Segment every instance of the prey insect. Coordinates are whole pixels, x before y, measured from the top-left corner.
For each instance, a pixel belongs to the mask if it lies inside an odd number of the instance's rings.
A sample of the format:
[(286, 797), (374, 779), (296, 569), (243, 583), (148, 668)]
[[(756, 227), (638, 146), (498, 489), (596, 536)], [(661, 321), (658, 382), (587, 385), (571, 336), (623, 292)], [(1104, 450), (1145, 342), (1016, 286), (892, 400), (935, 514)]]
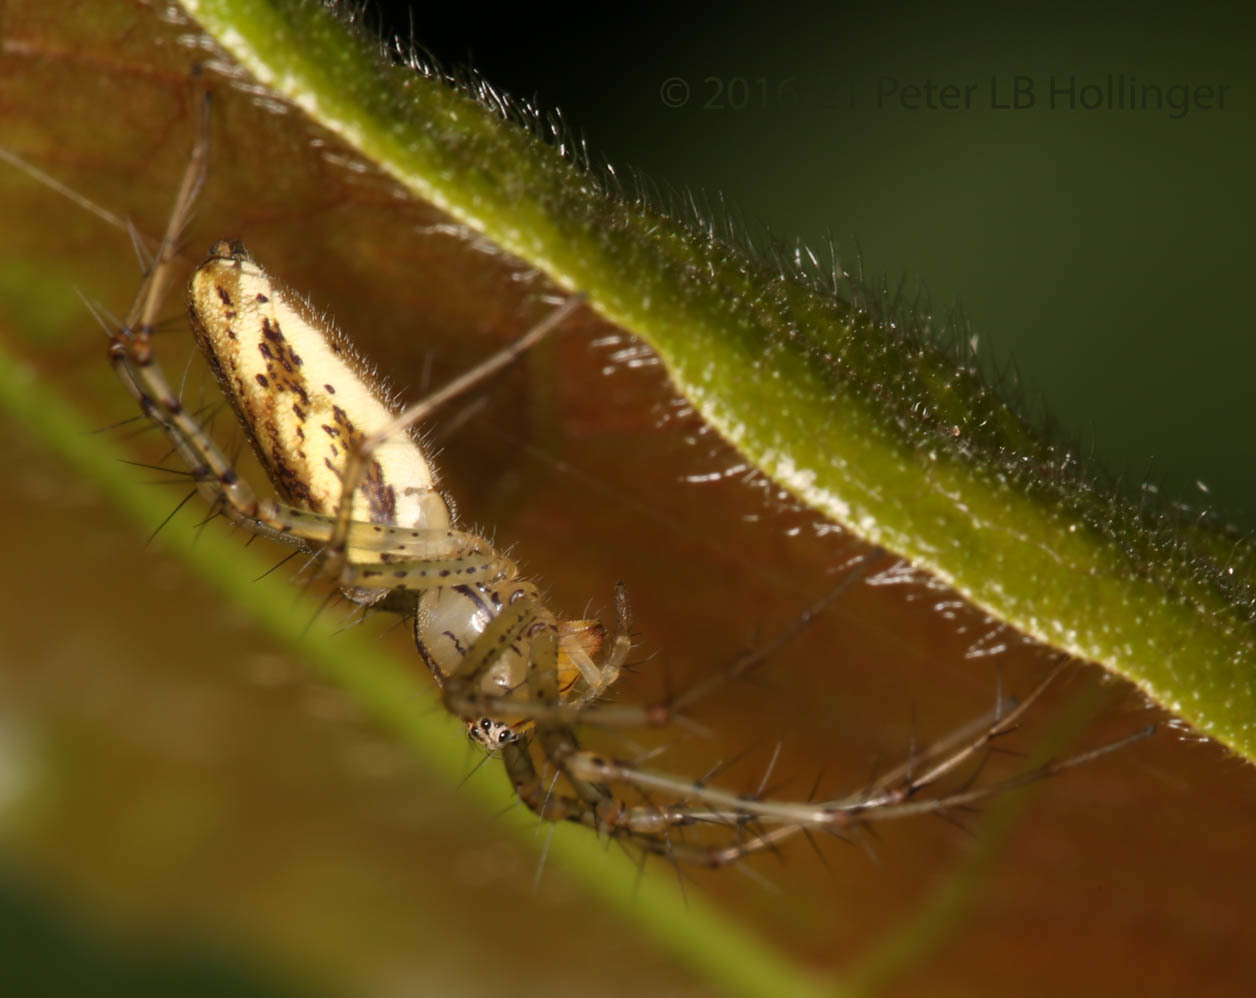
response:
[(471, 738), (500, 757), (518, 798), (543, 820), (576, 822), (649, 853), (708, 867), (720, 867), (813, 829), (840, 834), (870, 823), (950, 810), (1090, 760), (1124, 741), (1034, 769), (1002, 782), (938, 792), (942, 783), (1016, 726), (1056, 673), (1024, 701), (920, 752), (848, 797), (793, 802), (734, 792), (587, 749), (578, 736), (579, 725), (655, 726), (680, 720), (685, 710), (714, 687), (756, 668), (789, 635), (733, 663), (713, 680), (664, 702), (640, 707), (603, 703), (631, 653), (629, 602), (622, 588), (615, 592), (616, 620), (609, 630), (597, 621), (561, 618), (546, 606), (537, 586), (483, 536), (457, 527), (428, 457), (411, 431), (450, 399), (489, 378), (561, 325), (581, 304), (572, 297), (521, 338), (404, 412), (388, 401), (347, 339), (263, 270), (238, 243), (218, 242), (190, 279), (189, 314), (195, 337), (269, 479), (276, 499), (255, 493), (196, 415), (184, 408), (154, 349), (154, 328), (170, 289), (178, 244), (208, 173), (209, 100), (160, 244), (126, 318), (109, 334), (109, 362), (146, 417), (165, 434), (213, 511), (251, 533), (297, 546), (351, 601), (412, 617), (416, 647), (435, 678), (445, 707), (464, 722)]

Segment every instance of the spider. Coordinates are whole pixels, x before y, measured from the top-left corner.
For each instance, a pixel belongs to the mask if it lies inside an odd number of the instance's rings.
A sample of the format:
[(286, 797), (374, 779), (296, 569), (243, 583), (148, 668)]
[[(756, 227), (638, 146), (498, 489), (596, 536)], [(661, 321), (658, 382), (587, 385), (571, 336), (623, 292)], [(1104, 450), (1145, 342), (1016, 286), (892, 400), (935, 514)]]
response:
[[(153, 349), (153, 330), (169, 288), (177, 246), (208, 173), (209, 93), (204, 91), (200, 127), (158, 249), (125, 318), (109, 335), (109, 362), (146, 417), (163, 430), (213, 510), (253, 534), (292, 544), (309, 555), (350, 601), (412, 617), (417, 650), (439, 685), (444, 706), (465, 723), (469, 738), (500, 758), (518, 798), (543, 820), (575, 822), (673, 861), (719, 868), (813, 828), (838, 833), (873, 822), (950, 809), (1088, 761), (1148, 732), (993, 783), (930, 795), (926, 792), (1013, 728), (1059, 671), (1053, 672), (1029, 697), (930, 747), (848, 797), (795, 802), (738, 794), (582, 748), (576, 724), (657, 726), (684, 719), (684, 709), (715, 687), (757, 667), (855, 577), (851, 576), (767, 646), (743, 657), (712, 679), (664, 702), (638, 707), (601, 702), (620, 675), (631, 649), (629, 603), (622, 586), (615, 588), (616, 623), (609, 630), (596, 620), (562, 619), (546, 606), (536, 585), (485, 538), (456, 526), (448, 503), (436, 487), (432, 463), (410, 430), (451, 399), (505, 367), (572, 316), (584, 299), (571, 296), (524, 336), (408, 409), (397, 411), (348, 340), (296, 295), (269, 277), (238, 243), (218, 242), (191, 278), (188, 299), (193, 333), (279, 498), (258, 496), (195, 415), (184, 409)], [(698, 844), (681, 836), (690, 825), (717, 829), (718, 841)], [(630, 787), (641, 803), (626, 799)]]

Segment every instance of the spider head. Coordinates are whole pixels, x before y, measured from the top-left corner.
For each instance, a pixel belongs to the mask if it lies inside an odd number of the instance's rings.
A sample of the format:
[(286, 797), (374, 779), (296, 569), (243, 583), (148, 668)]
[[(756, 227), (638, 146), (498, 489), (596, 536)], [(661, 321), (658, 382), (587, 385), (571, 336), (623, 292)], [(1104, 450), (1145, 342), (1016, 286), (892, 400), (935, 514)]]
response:
[(467, 733), (470, 740), (480, 745), (490, 752), (497, 750), (506, 745), (518, 741), (519, 736), (510, 725), (485, 717), (467, 721)]

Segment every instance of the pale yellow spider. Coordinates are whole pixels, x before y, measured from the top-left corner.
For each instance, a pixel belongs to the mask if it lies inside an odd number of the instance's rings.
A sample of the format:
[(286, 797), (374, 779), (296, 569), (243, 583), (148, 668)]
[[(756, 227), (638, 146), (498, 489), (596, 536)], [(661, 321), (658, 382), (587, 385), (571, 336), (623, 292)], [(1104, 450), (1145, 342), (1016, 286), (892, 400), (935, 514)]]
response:
[[(1005, 782), (930, 797), (923, 792), (1014, 727), (1050, 677), (1023, 703), (920, 753), (851, 796), (821, 801), (791, 802), (741, 795), (585, 750), (577, 739), (574, 723), (659, 725), (671, 721), (712, 687), (756, 666), (771, 649), (746, 656), (711, 681), (667, 702), (639, 708), (598, 702), (617, 678), (630, 650), (627, 598), (616, 589), (617, 622), (609, 635), (597, 621), (560, 619), (545, 606), (535, 585), (483, 537), (457, 528), (413, 427), (449, 399), (503, 368), (569, 317), (582, 301), (571, 297), (524, 337), (409, 409), (398, 413), (350, 343), (297, 296), (271, 279), (238, 244), (218, 242), (190, 280), (189, 309), (195, 336), (281, 501), (257, 496), (196, 417), (185, 410), (153, 352), (153, 329), (168, 288), (175, 248), (208, 170), (208, 97), (203, 121), (158, 251), (124, 322), (111, 334), (109, 355), (115, 371), (148, 417), (164, 430), (213, 509), (250, 532), (292, 544), (309, 553), (350, 600), (413, 616), (417, 648), (441, 687), (444, 705), (464, 721), (473, 740), (500, 755), (519, 798), (542, 819), (575, 821), (651, 852), (706, 866), (721, 866), (810, 828), (838, 832), (873, 821), (939, 812), (1086, 761), (1123, 742), (1035, 769)], [(700, 845), (680, 839), (677, 829), (700, 824), (723, 830), (718, 841)], [(543, 776), (531, 751), (534, 741), (554, 777)], [(616, 787), (634, 788), (644, 803), (629, 803)]]

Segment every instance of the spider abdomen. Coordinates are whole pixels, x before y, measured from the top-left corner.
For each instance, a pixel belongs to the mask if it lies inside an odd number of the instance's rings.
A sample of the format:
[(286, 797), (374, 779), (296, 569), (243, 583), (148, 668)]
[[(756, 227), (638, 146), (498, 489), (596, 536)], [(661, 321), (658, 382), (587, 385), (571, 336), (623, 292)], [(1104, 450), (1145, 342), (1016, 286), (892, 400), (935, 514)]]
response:
[[(344, 469), (350, 450), (398, 414), (376, 374), (336, 327), (258, 265), (238, 243), (221, 241), (212, 246), (209, 257), (194, 273), (189, 290), (189, 311), (196, 338), (267, 473), (284, 500), (301, 509), (324, 515), (334, 511), (341, 495)], [(447, 528), (452, 522), (447, 504), (435, 487), (435, 471), (418, 441), (410, 433), (400, 433), (377, 446), (353, 498), (353, 519), (414, 528)]]

